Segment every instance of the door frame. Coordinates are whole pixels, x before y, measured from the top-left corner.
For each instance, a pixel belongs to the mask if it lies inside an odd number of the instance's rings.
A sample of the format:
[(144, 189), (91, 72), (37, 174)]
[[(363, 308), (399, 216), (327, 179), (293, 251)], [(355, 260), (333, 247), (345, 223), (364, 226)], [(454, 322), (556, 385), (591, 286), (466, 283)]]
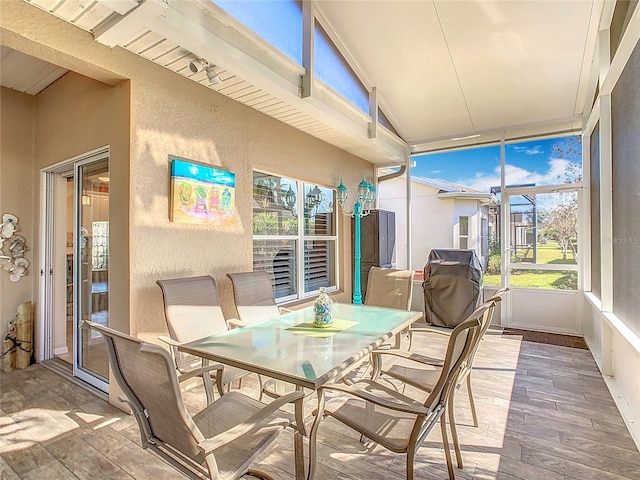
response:
[[(78, 186), (75, 180), (79, 166), (110, 157), (110, 151), (109, 146), (104, 146), (44, 168), (40, 169), (40, 202), (39, 237), (41, 248), (39, 254), (39, 312), (37, 324), (38, 339), (36, 353), (38, 362), (54, 358), (54, 333), (55, 309), (56, 301), (54, 289), (55, 280), (59, 279), (58, 275), (66, 275), (66, 271), (59, 272), (54, 268), (56, 255), (55, 247), (56, 191), (56, 185), (58, 176), (69, 177), (74, 177), (74, 209), (73, 213), (74, 237), (78, 239)], [(88, 374), (78, 367), (78, 319), (76, 282), (77, 274), (77, 264), (75, 252), (77, 242), (74, 242), (74, 301), (73, 318), (74, 334), (73, 338), (74, 348), (73, 375), (108, 394), (109, 388), (108, 383)]]
[[(582, 206), (584, 199), (584, 186), (580, 183), (569, 184), (527, 187), (505, 187), (501, 196), (502, 210), (502, 230), (503, 234), (502, 243), (502, 267), (501, 284), (507, 286), (510, 290), (505, 299), (501, 322), (502, 326), (561, 333), (580, 334), (581, 330), (580, 322), (578, 294), (583, 290), (583, 263), (578, 259), (576, 265), (570, 264), (535, 264), (515, 263), (511, 262), (511, 230), (510, 197), (528, 194), (532, 195), (576, 192), (578, 204), (577, 208), (578, 222), (577, 229), (579, 234), (583, 231), (581, 225), (583, 221), (582, 214)], [(518, 294), (540, 297), (536, 301), (536, 305), (557, 305), (557, 302), (575, 302), (572, 310), (573, 314), (573, 320), (562, 325), (555, 325), (551, 322), (547, 324), (539, 324), (523, 323), (516, 320), (518, 306), (514, 309), (514, 297), (521, 296)], [(511, 286), (511, 272), (512, 268), (537, 270), (568, 271), (578, 271), (578, 282), (576, 290), (562, 290)], [(578, 235), (578, 252), (584, 253), (584, 239)], [(544, 313), (539, 316), (544, 317)]]

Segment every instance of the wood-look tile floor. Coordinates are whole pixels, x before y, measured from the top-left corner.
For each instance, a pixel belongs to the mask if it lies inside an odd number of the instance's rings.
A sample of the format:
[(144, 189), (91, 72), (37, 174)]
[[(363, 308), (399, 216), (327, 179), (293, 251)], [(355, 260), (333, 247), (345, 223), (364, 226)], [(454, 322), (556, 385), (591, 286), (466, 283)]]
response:
[[(520, 341), (516, 338), (502, 337), (499, 330), (489, 330), (479, 349), (472, 378), (480, 426), (473, 428), (465, 387), (456, 396), (456, 414), (465, 465), (455, 473), (458, 479), (521, 479), (578, 480), (640, 479), (640, 454), (621, 418), (589, 351)], [(141, 448), (137, 426), (132, 418), (89, 392), (40, 365), (34, 365), (25, 370), (0, 374), (0, 479), (178, 479), (184, 477), (151, 453)], [(360, 443), (358, 435), (331, 418), (321, 424), (319, 432), (319, 462), (316, 476), (317, 480), (396, 480), (404, 478), (404, 456), (391, 453), (380, 447)], [(277, 478), (288, 480), (293, 478), (292, 435), (285, 432), (263, 455), (256, 466)], [(440, 433), (436, 427), (417, 454), (416, 479), (447, 479)], [(202, 389), (197, 387), (184, 393), (186, 404), (195, 412), (205, 405)], [(414, 340), (415, 350), (431, 353), (438, 349), (426, 335), (420, 335)], [(254, 396), (257, 382), (249, 376), (242, 388)], [(315, 400), (313, 396), (309, 398), (309, 413)]]

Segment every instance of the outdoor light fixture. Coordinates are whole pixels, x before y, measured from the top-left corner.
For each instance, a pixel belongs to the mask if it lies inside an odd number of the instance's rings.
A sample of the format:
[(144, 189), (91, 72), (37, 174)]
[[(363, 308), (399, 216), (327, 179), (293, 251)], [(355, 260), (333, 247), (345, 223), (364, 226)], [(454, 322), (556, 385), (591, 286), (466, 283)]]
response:
[(214, 69), (215, 65), (210, 65), (208, 61), (203, 58), (199, 58), (201, 59), (194, 60), (189, 63), (189, 70), (193, 73), (199, 73), (206, 70), (207, 77), (209, 80), (210, 84), (218, 84), (223, 82), (219, 75)]
[(218, 84), (222, 83), (222, 80), (219, 75), (214, 69), (214, 65), (212, 65), (206, 68), (206, 70), (207, 76), (210, 82), (210, 84)]
[(375, 201), (376, 191), (374, 186), (363, 177), (356, 190), (356, 200), (352, 210), (348, 211), (344, 206), (348, 196), (348, 190), (342, 180), (337, 188), (336, 198), (342, 209), (343, 214), (350, 216), (354, 219), (354, 281), (353, 304), (362, 304), (361, 285), (360, 273), (361, 265), (360, 232), (360, 219), (365, 216), (369, 215), (371, 209)]
[(189, 68), (192, 73), (198, 73), (206, 69), (209, 65), (208, 61), (202, 58), (196, 60), (194, 60), (189, 63)]

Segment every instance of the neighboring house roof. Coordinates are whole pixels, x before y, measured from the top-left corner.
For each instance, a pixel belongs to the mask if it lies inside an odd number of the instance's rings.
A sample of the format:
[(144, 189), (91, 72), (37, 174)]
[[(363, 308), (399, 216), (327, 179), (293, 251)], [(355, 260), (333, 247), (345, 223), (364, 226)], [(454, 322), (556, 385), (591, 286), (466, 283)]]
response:
[(461, 185), (446, 182), (441, 180), (432, 179), (424, 177), (413, 176), (411, 181), (435, 188), (439, 189), (439, 193), (448, 192), (467, 192), (482, 193), (478, 191)]
[[(424, 185), (433, 188), (438, 189), (437, 197), (441, 199), (458, 199), (477, 200), (484, 204), (493, 205), (501, 204), (495, 194), (487, 192), (483, 192), (460, 185), (439, 180), (416, 176), (411, 177), (412, 182)], [(407, 178), (403, 174), (401, 178)]]
[(495, 195), (491, 193), (473, 192), (442, 192), (442, 191), (437, 194), (437, 197), (441, 199), (450, 198), (459, 199), (476, 200), (484, 204), (491, 206), (496, 206), (500, 205), (500, 201), (498, 199)]

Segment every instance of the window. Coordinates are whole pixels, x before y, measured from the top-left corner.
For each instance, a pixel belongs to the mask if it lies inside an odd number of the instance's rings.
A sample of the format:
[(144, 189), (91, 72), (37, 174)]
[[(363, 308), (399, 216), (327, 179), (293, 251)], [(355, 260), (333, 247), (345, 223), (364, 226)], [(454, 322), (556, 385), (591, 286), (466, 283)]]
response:
[(280, 302), (313, 296), (322, 287), (336, 289), (336, 241), (334, 209), (334, 190), (323, 187), (256, 171), (253, 176), (253, 270), (266, 270), (271, 276), (275, 299)]
[(369, 95), (367, 91), (351, 68), (346, 60), (340, 53), (327, 34), (317, 22), (315, 25), (315, 71), (318, 79), (323, 82), (348, 101), (365, 113), (369, 114)]
[[(247, 28), (298, 64), (302, 66), (303, 26), (302, 1), (298, 0), (210, 0)], [(316, 20), (314, 35), (314, 65), (316, 78), (329, 87), (336, 93), (363, 112), (369, 115), (369, 93), (321, 25)], [(397, 134), (386, 117), (380, 114), (379, 123)]]
[(459, 249), (468, 249), (469, 227), (469, 216), (459, 216)]
[(255, 33), (299, 64), (302, 64), (302, 6), (300, 1), (294, 0), (268, 0), (253, 1), (235, 0), (212, 0), (216, 4)]

